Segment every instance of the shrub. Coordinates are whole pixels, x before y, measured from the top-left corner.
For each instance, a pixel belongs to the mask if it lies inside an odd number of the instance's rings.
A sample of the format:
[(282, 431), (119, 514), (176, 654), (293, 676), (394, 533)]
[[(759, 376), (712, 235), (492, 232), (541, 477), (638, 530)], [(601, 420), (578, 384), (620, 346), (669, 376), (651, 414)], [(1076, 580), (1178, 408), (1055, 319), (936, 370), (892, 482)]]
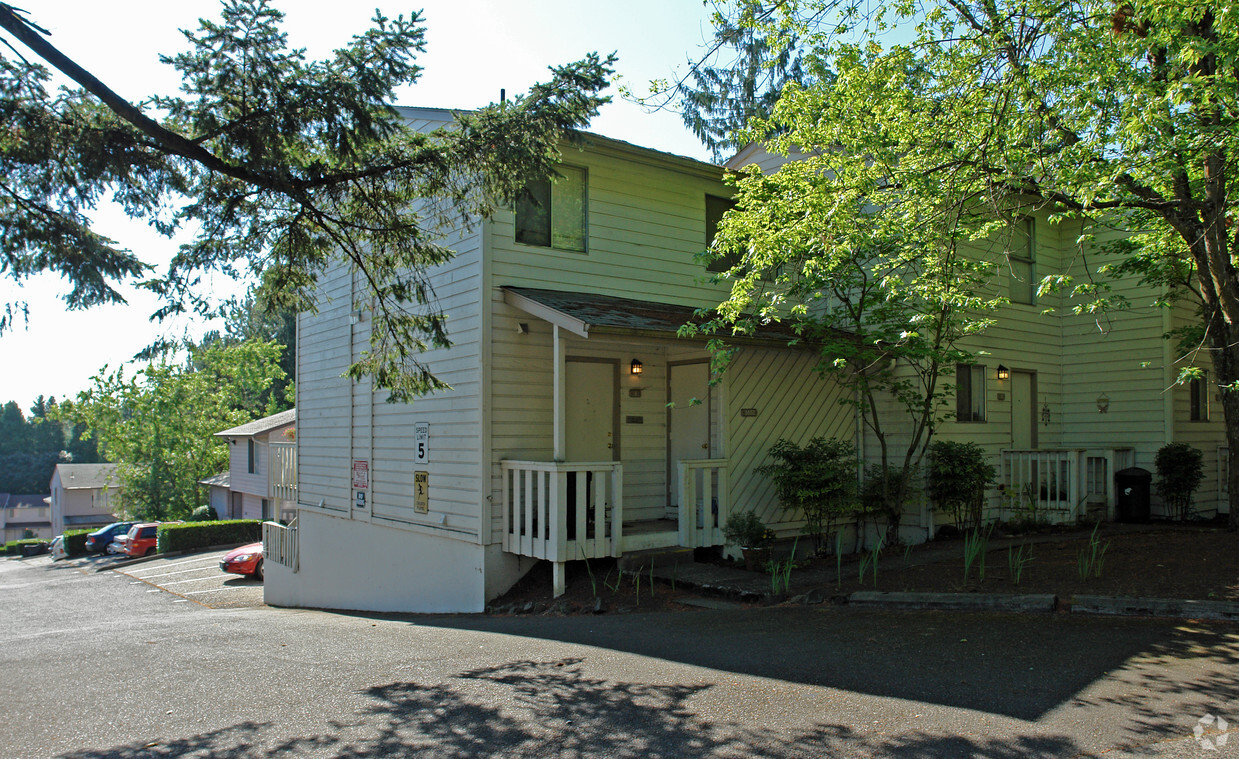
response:
[(982, 522), (985, 488), (995, 479), (996, 471), (992, 465), (986, 463), (983, 449), (976, 443), (939, 440), (932, 443), (929, 450), (929, 466), (927, 480), (929, 495), (937, 507), (951, 514), (955, 526), (962, 531), (979, 528)]
[(197, 522), (218, 521), (218, 515), (215, 509), (209, 505), (201, 505), (193, 510), (188, 520), (191, 522)]
[(81, 555), (86, 553), (86, 536), (94, 530), (84, 529), (68, 530), (63, 533), (64, 540), (63, 547), (68, 556), (74, 556)]
[(38, 538), (25, 538), (16, 540), (10, 541), (4, 545), (4, 554), (7, 556), (22, 556), (22, 546), (42, 544), (45, 545), (50, 541)]
[(728, 544), (743, 547), (751, 548), (765, 546), (772, 542), (776, 536), (772, 530), (768, 529), (754, 511), (748, 510), (730, 513), (724, 528), (724, 535)]
[[(858, 514), (862, 523), (866, 514), (883, 518), (886, 523), (886, 534), (882, 541), (889, 547), (898, 543), (898, 532), (905, 505), (919, 496), (921, 491), (917, 484), (919, 468), (910, 466), (906, 474), (903, 468), (891, 465), (886, 468), (885, 478), (881, 464), (873, 464), (865, 468), (865, 477), (861, 490), (862, 503)], [(863, 531), (858, 530), (857, 535), (859, 541)], [(902, 497), (899, 491), (903, 488)]]
[(198, 549), (218, 545), (255, 542), (261, 540), (261, 520), (226, 520), (207, 522), (191, 522), (161, 525), (157, 532), (157, 549), (159, 553)]
[(857, 490), (856, 449), (850, 441), (815, 437), (802, 447), (788, 440), (780, 439), (768, 451), (774, 462), (760, 467), (756, 470), (772, 479), (784, 510), (798, 513), (805, 521), (803, 532), (813, 539), (815, 552), (822, 553), (827, 535), (835, 519), (854, 510)]
[(1185, 443), (1172, 443), (1160, 448), (1156, 455), (1155, 462), (1158, 477), (1155, 487), (1156, 492), (1163, 498), (1170, 516), (1182, 520), (1186, 519), (1191, 510), (1192, 495), (1199, 486), (1203, 478), (1203, 455), (1201, 451)]

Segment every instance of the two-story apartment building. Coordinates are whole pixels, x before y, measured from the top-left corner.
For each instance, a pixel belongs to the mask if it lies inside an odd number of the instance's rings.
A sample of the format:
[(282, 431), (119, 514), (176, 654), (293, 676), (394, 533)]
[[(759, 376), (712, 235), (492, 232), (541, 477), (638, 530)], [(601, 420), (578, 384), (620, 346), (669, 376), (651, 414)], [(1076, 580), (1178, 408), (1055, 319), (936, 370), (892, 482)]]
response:
[(229, 471), (200, 482), (208, 488), (209, 502), (221, 519), (282, 519), (291, 515), (296, 497), (296, 409), (291, 409), (215, 433), (229, 448)]
[(59, 535), (67, 529), (84, 529), (102, 526), (114, 521), (115, 515), (121, 508), (119, 496), (120, 484), (116, 477), (116, 465), (105, 463), (87, 464), (58, 464), (50, 482), (50, 499), (52, 535)]
[(26, 538), (50, 539), (52, 534), (49, 498), (41, 494), (29, 495), (0, 493), (0, 537), (5, 542)]
[[(775, 330), (747, 337), (729, 371), (713, 386), (704, 342), (676, 338), (676, 330), (700, 308), (716, 305), (725, 293), (697, 260), (729, 196), (720, 167), (589, 134), (582, 150), (567, 149), (558, 181), (538, 184), (513, 210), (443, 233), (456, 258), (429, 273), (438, 303), (447, 315), (452, 347), (425, 352), (420, 359), (453, 388), (404, 404), (386, 404), (386, 393), (341, 376), (368, 346), (369, 322), (355, 302), (362, 291), (349, 269), (335, 267), (320, 279), (318, 313), (301, 315), (298, 337), (298, 571), (269, 560), (265, 593), (269, 603), (373, 610), (478, 611), (542, 559), (554, 562), (561, 582), (563, 562), (661, 546), (722, 544), (721, 525), (734, 502), (777, 514), (770, 484), (753, 471), (779, 436), (854, 435), (853, 414), (839, 403), (839, 387), (814, 375), (815, 354), (787, 347), (787, 335)], [(405, 109), (413, 127), (428, 130), (451, 122), (448, 110)]]

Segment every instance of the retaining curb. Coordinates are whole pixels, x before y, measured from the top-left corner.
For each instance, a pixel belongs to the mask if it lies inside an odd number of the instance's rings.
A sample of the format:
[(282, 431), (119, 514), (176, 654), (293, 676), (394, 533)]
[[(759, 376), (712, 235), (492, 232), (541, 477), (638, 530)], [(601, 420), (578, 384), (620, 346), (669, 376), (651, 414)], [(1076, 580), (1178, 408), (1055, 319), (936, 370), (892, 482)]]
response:
[(1032, 612), (1045, 613), (1054, 612), (1058, 598), (1052, 594), (1033, 594), (1021, 595), (981, 593), (925, 593), (858, 591), (848, 597), (849, 607), (918, 610), (989, 611), (1028, 613)]
[(1239, 603), (1218, 601), (1183, 599), (1155, 599), (1128, 597), (1082, 596), (1072, 597), (1071, 613), (1124, 616), (1140, 616), (1239, 621)]

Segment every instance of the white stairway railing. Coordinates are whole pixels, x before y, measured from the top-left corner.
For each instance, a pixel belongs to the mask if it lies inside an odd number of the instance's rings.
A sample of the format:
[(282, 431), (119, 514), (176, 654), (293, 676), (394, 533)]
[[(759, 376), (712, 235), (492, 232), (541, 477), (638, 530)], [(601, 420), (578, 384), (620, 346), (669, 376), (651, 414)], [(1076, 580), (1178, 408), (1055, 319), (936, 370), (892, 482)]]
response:
[(274, 522), (269, 521), (263, 523), (262, 533), (263, 541), (263, 554), (264, 562), (268, 560), (287, 567), (295, 572), (299, 571), (299, 547), (297, 523), (295, 515), (287, 526)]
[(703, 459), (699, 460), (682, 460), (678, 462), (678, 543), (684, 547), (707, 547), (725, 544), (723, 529), (730, 511), (730, 505), (726, 472), (727, 459)]
[(503, 480), (503, 547), (506, 552), (559, 562), (620, 555), (622, 548), (623, 497), (622, 492), (622, 465), (618, 462), (560, 462), (502, 461)]
[(273, 498), (294, 502), (297, 498), (297, 443), (270, 443), (270, 459), (269, 463), (271, 494)]

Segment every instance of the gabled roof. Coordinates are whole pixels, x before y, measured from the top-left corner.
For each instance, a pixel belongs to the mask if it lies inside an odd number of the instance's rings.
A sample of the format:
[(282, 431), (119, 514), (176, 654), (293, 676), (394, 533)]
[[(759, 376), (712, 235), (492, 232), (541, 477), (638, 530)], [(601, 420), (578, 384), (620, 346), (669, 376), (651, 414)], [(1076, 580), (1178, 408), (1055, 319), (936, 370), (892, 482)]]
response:
[(60, 477), (61, 487), (67, 490), (92, 489), (120, 486), (115, 477), (117, 465), (109, 463), (94, 463), (92, 464), (58, 464), (56, 470)]
[[(507, 304), (587, 339), (591, 333), (674, 337), (681, 326), (690, 323), (699, 324), (706, 320), (696, 315), (694, 307), (645, 301), (606, 295), (505, 286), (503, 290)], [(771, 323), (758, 328), (753, 335), (738, 336), (720, 335), (730, 342), (754, 341), (787, 343), (798, 335), (785, 323)]]
[(36, 508), (43, 507), (47, 505), (48, 496), (41, 494), (0, 494), (0, 507), (12, 509), (25, 508)]
[(295, 408), (277, 414), (261, 418), (239, 426), (215, 433), (216, 437), (250, 437), (266, 433), (285, 426), (295, 423)]

